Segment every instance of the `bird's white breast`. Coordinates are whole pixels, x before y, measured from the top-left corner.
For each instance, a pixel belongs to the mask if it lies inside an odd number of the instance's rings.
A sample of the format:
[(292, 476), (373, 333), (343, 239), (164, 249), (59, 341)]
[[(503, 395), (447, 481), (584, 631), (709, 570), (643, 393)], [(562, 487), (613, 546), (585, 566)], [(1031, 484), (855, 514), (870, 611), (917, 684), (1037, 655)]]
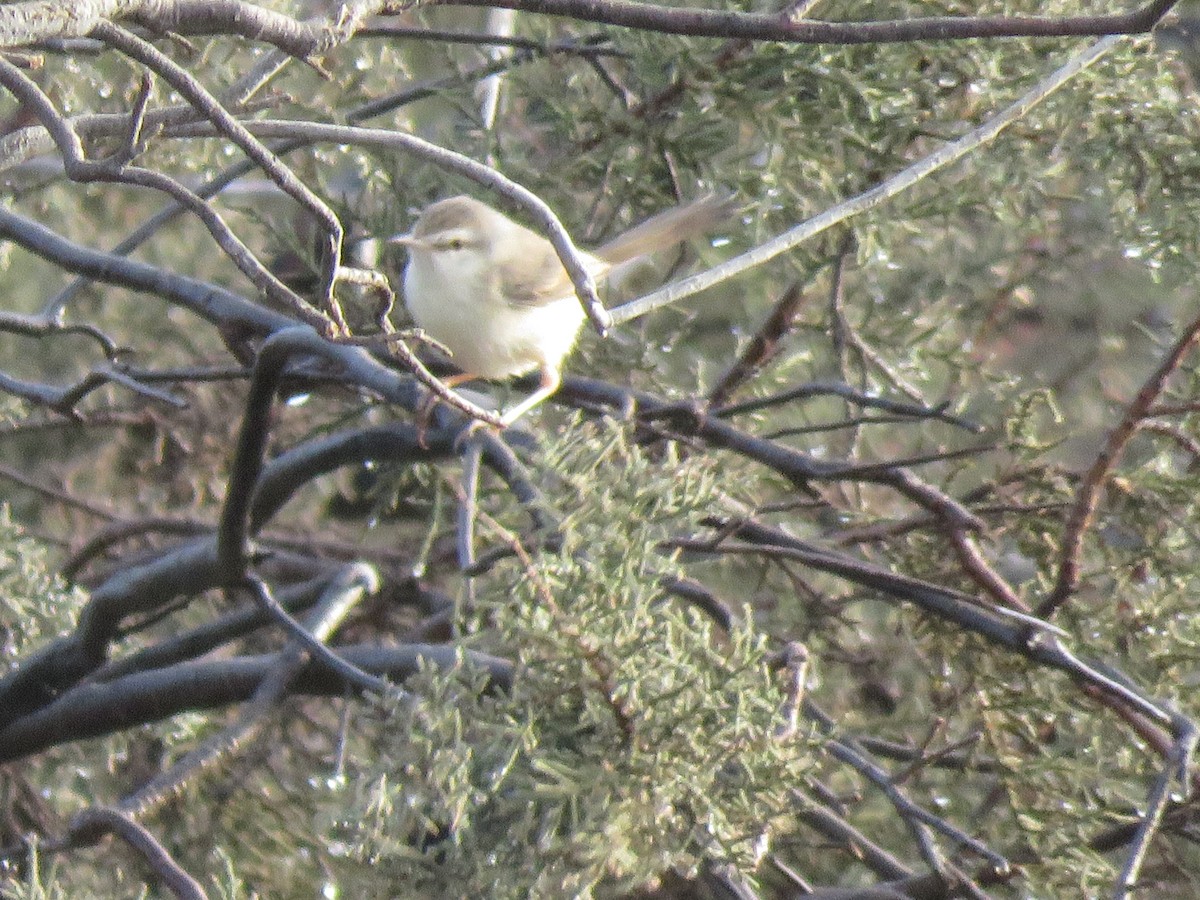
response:
[(416, 325), (451, 351), (453, 362), (464, 371), (488, 379), (503, 379), (541, 368), (558, 370), (575, 341), (585, 317), (578, 300), (572, 295), (541, 306), (511, 306), (491, 296), (495, 289), (487, 268), (472, 269), (472, 254), (454, 254), (454, 259), (443, 259), (428, 253), (412, 252), (404, 277), (405, 301)]

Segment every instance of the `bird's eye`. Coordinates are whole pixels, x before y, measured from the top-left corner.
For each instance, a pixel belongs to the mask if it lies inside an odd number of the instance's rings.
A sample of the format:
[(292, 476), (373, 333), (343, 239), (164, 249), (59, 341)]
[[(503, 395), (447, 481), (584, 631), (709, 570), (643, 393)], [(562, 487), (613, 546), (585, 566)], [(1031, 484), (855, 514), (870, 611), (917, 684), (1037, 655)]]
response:
[(447, 245), (454, 250), (460, 250), (464, 248), (465, 244), (464, 239), (456, 237), (449, 240)]

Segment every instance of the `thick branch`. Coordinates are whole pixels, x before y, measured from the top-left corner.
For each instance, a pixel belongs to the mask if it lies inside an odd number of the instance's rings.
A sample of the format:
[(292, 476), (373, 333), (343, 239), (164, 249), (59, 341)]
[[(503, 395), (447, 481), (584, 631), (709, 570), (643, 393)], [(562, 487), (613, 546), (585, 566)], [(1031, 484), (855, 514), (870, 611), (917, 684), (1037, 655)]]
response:
[[(224, 660), (210, 660), (139, 673), (102, 684), (90, 684), (68, 693), (51, 705), (0, 731), (0, 762), (11, 761), (65, 742), (100, 736), (192, 710), (216, 708), (248, 700), (280, 663), (280, 653)], [(463, 663), (487, 671), (494, 688), (505, 689), (511, 684), (512, 664), (496, 657), (448, 646), (416, 645), (389, 647), (363, 646), (337, 647), (340, 656), (364, 670), (399, 683), (417, 671), (422, 662), (448, 671)], [(340, 697), (346, 690), (345, 682), (322, 665), (311, 664), (296, 677), (292, 692)]]

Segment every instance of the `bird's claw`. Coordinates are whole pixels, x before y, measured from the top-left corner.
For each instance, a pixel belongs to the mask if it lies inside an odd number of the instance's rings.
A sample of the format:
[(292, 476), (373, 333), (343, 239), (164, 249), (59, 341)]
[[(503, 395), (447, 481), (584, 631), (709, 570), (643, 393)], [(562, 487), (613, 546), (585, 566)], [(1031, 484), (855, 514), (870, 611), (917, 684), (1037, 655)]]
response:
[(499, 429), (487, 422), (479, 419), (473, 419), (470, 423), (460, 430), (453, 440), (453, 449), (455, 453), (461, 453), (467, 449), (472, 442), (476, 440), (477, 435), (487, 432), (493, 432), (498, 433)]

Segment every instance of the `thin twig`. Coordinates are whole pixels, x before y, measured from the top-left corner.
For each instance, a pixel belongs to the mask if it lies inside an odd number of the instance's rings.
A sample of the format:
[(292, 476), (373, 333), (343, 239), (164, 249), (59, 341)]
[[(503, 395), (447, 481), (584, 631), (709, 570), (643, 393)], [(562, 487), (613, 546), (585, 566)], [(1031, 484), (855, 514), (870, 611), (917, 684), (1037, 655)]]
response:
[(1143, 420), (1152, 414), (1151, 410), (1166, 387), (1168, 381), (1200, 339), (1200, 317), (1191, 322), (1169, 350), (1153, 373), (1148, 377), (1116, 425), (1109, 433), (1103, 445), (1085, 474), (1066, 522), (1059, 552), (1059, 569), (1054, 586), (1037, 608), (1038, 616), (1051, 617), (1073, 594), (1079, 583), (1083, 542), (1099, 503), (1102, 490), (1115, 466), (1119, 463), (1129, 442), (1138, 431)]
[(230, 140), (258, 165), (271, 180), (315, 217), (322, 227), (326, 238), (325, 257), (319, 297), (327, 313), (332, 317), (336, 331), (329, 335), (349, 333), (332, 294), (341, 262), (343, 229), (335, 213), (272, 152), (256, 138), (206, 89), (189, 73), (152, 45), (121, 28), (106, 22), (97, 25), (93, 31), (94, 35), (157, 73), (208, 119), (219, 132)]
[(182, 868), (165, 847), (150, 831), (122, 810), (97, 805), (79, 813), (71, 822), (71, 840), (78, 845), (96, 844), (106, 832), (117, 835), (138, 852), (161, 882), (180, 900), (207, 900), (207, 896), (200, 883)]

